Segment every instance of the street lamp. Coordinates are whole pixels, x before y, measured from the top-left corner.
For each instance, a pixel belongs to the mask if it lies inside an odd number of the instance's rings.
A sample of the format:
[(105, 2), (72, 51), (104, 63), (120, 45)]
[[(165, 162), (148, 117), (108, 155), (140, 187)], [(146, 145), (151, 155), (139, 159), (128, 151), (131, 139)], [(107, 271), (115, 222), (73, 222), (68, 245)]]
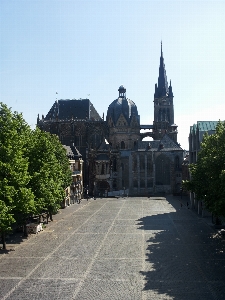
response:
[(96, 200), (96, 182), (94, 180), (94, 200)]
[(125, 186), (124, 188), (124, 198), (125, 196)]
[(89, 193), (88, 189), (88, 185), (87, 185), (86, 190), (87, 198), (87, 202), (88, 200), (88, 191)]

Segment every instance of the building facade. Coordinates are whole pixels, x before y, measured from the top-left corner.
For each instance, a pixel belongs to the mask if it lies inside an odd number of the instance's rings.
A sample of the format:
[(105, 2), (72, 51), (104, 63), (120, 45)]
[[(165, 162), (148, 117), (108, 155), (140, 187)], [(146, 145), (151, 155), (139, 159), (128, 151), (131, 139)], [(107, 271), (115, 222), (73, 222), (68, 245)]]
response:
[(67, 156), (69, 160), (69, 163), (72, 174), (71, 185), (66, 188), (65, 193), (65, 199), (61, 205), (64, 209), (67, 205), (68, 206), (77, 202), (80, 203), (80, 201), (83, 197), (83, 160), (81, 155), (77, 149), (76, 147), (72, 146), (63, 145), (66, 151)]

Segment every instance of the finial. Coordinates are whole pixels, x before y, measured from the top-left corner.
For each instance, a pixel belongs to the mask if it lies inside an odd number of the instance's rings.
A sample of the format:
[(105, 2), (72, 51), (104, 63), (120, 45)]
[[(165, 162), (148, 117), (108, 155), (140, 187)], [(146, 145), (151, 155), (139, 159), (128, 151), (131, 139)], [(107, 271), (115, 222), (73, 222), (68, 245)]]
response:
[(161, 57), (163, 55), (162, 50), (162, 39), (161, 42)]

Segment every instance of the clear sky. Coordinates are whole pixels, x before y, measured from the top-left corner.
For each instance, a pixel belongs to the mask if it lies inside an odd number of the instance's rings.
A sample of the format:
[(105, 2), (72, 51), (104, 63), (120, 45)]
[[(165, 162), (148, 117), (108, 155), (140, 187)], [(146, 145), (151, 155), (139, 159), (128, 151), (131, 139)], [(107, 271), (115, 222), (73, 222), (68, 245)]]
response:
[(81, 0), (0, 0), (0, 100), (15, 111), (22, 112), (26, 121), (34, 128), (38, 113), (46, 115), (56, 99), (70, 99), (89, 98), (101, 116), (105, 114), (110, 103), (118, 97), (118, 87), (123, 84), (127, 90), (127, 97), (134, 101), (140, 115), (141, 124), (152, 124), (154, 108), (153, 104), (155, 83), (158, 79), (161, 39), (163, 44), (163, 50), (168, 82), (171, 78), (174, 96), (175, 122), (178, 126), (178, 141), (184, 149), (188, 149), (188, 137), (190, 126), (197, 121), (225, 120), (225, 84), (224, 80), (225, 64), (225, 1), (207, 0), (160, 1), (148, 0)]

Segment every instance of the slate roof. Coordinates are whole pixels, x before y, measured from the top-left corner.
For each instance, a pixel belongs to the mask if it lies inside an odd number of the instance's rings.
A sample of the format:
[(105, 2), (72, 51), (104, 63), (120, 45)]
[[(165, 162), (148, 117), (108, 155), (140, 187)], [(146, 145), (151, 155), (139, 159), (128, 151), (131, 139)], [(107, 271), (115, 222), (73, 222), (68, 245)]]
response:
[(61, 100), (55, 101), (55, 102), (49, 111), (45, 118), (45, 120), (56, 119), (58, 116), (58, 120), (68, 120), (73, 118), (74, 119), (84, 119), (101, 120), (101, 118), (98, 113), (89, 99), (74, 100), (70, 100), (69, 99), (65, 100)]
[(111, 148), (107, 140), (105, 138), (104, 140), (99, 147), (98, 150), (109, 150)]
[(134, 102), (131, 100), (125, 97), (126, 98), (121, 98), (119, 97), (111, 103), (108, 108), (106, 120), (107, 120), (107, 122), (110, 117), (111, 116), (114, 123), (115, 125), (118, 120), (121, 114), (123, 114), (129, 125), (130, 121), (130, 117), (132, 116), (136, 116), (136, 117), (139, 122), (140, 118), (138, 114), (137, 108)]
[(71, 146), (63, 145), (63, 146), (66, 150), (67, 157), (71, 159), (77, 160), (82, 159), (82, 156), (78, 150), (75, 146)]
[(161, 140), (147, 141), (139, 141), (138, 144), (138, 151), (144, 151), (142, 150), (148, 151), (146, 150), (163, 151), (161, 152), (166, 151), (182, 150), (182, 149), (179, 144), (175, 142), (166, 134), (162, 137), (162, 139)]

